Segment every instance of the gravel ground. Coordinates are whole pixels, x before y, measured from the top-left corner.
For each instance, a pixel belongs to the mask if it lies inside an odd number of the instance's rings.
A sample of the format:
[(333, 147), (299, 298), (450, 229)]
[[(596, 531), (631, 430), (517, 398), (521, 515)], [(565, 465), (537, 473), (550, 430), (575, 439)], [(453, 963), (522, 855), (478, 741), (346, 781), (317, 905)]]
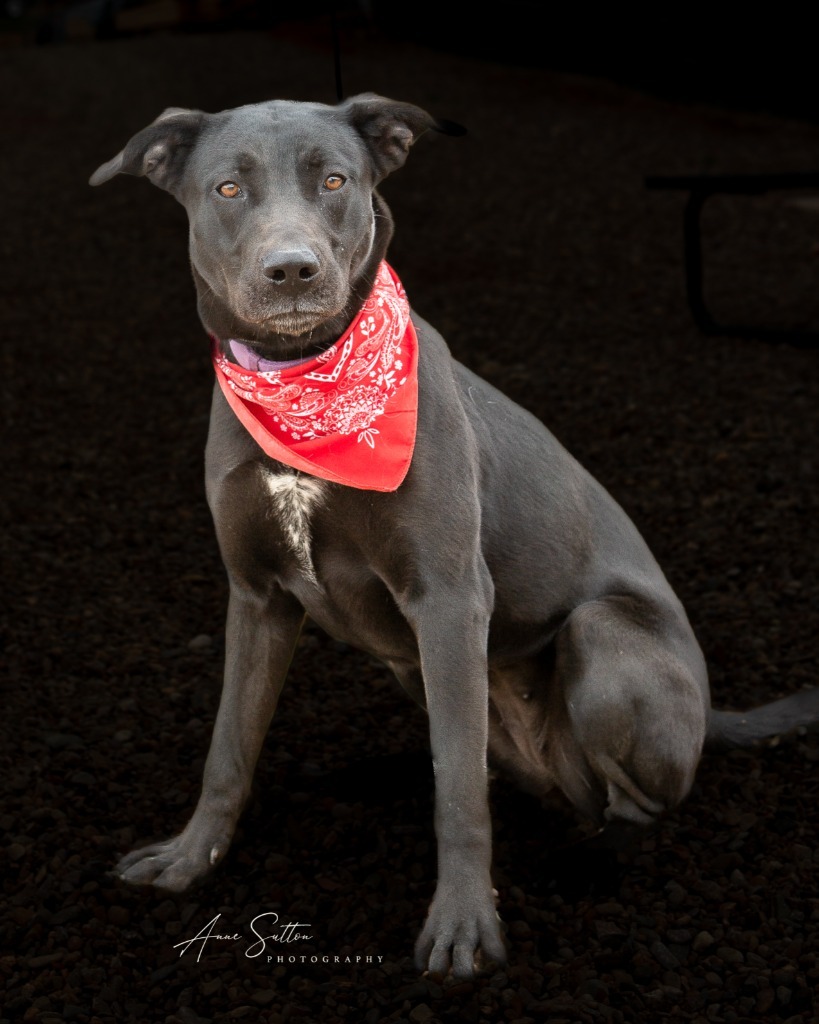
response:
[[(212, 377), (186, 262), (184, 211), (146, 183), (122, 178), (97, 191), (86, 187), (87, 175), (168, 104), (216, 109), (276, 96), (333, 101), (332, 54), (309, 33), (276, 34), (168, 36), (4, 53), (0, 80), (15, 141), (0, 152), (6, 200), (2, 240), (4, 466), (3, 505), (5, 706), (3, 739), (1, 1021), (84, 1022), (320, 1021), (691, 1022), (814, 1021), (819, 969), (819, 740), (805, 735), (759, 751), (704, 759), (691, 798), (630, 855), (606, 870), (553, 871), (549, 854), (573, 834), (573, 818), (559, 801), (542, 808), (500, 779), (492, 783), (496, 884), (511, 951), (508, 967), (466, 983), (418, 977), (409, 956), (435, 882), (426, 722), (382, 666), (307, 628), (257, 773), (257, 790), (228, 860), (204, 887), (180, 897), (126, 890), (109, 873), (118, 856), (134, 844), (179, 830), (195, 803), (220, 684), (226, 588), (204, 499), (202, 461)], [(815, 683), (819, 626), (818, 354), (698, 335), (685, 305), (681, 247), (683, 195), (646, 192), (645, 174), (817, 170), (819, 128), (796, 122), (673, 105), (595, 81), (456, 58), (363, 34), (346, 41), (346, 92), (370, 89), (415, 102), (470, 128), (465, 139), (425, 138), (385, 190), (399, 225), (391, 256), (418, 311), (441, 329), (460, 358), (538, 415), (630, 511), (684, 602), (709, 660), (716, 704), (740, 708)], [(818, 326), (819, 204), (814, 196), (778, 193), (756, 199), (715, 198), (705, 215), (708, 299), (720, 316), (763, 324)], [(310, 925), (311, 940), (266, 945), (265, 955), (248, 958), (252, 920), (263, 912)], [(175, 949), (218, 916), (217, 932), (241, 936)]]

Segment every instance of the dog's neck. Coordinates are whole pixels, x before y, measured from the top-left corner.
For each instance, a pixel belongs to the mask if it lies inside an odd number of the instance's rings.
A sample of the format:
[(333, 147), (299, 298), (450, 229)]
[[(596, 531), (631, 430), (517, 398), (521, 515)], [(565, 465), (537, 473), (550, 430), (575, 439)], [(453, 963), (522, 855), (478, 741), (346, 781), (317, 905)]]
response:
[(359, 313), (372, 289), (378, 269), (385, 256), (393, 231), (393, 222), (389, 209), (378, 193), (373, 192), (374, 235), (369, 253), (351, 284), (349, 298), (342, 311), (334, 317), (329, 318), (307, 335), (260, 334), (259, 328), (237, 317), (224, 300), (213, 291), (192, 262), (191, 266), (197, 293), (197, 306), (200, 318), (208, 334), (219, 340), (224, 354), (229, 355), (228, 347), (230, 339), (238, 339), (262, 360), (274, 362), (287, 362), (316, 356), (331, 347)]

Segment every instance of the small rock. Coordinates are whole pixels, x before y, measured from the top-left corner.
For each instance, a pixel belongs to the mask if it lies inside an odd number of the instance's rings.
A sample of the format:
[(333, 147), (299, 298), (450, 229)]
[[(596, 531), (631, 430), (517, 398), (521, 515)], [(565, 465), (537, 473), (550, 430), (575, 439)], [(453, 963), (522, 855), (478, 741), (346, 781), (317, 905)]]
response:
[(596, 1002), (608, 1002), (609, 990), (605, 983), (596, 978), (591, 978), (581, 983), (577, 990), (578, 997), (589, 996)]
[(213, 641), (211, 636), (207, 634), (199, 634), (188, 643), (188, 649), (192, 651), (203, 651), (209, 649), (212, 645)]
[(181, 1006), (176, 1010), (175, 1017), (183, 1024), (208, 1024), (210, 1018), (202, 1018), (191, 1006)]
[(598, 939), (603, 945), (610, 947), (616, 947), (622, 945), (626, 937), (622, 929), (616, 924), (610, 921), (602, 920), (595, 921), (595, 928)]
[(346, 906), (342, 906), (329, 923), (327, 927), (327, 933), (329, 938), (334, 939), (343, 933), (350, 921), (350, 909)]
[(668, 895), (668, 901), (673, 906), (679, 906), (687, 902), (688, 896), (686, 892), (679, 884), (672, 882), (666, 888)]
[(776, 998), (776, 994), (773, 988), (768, 987), (759, 992), (755, 1006), (755, 1012), (759, 1014), (766, 1014), (773, 1005)]
[(668, 970), (675, 970), (679, 968), (680, 964), (677, 958), (662, 942), (656, 941), (651, 944), (650, 951), (659, 964)]
[(266, 870), (273, 872), (285, 872), (290, 866), (290, 859), (285, 855), (278, 853), (273, 853), (266, 858), (264, 866)]
[(157, 921), (164, 923), (178, 917), (178, 909), (175, 903), (171, 900), (165, 900), (153, 910), (152, 917)]
[(91, 788), (96, 786), (97, 781), (94, 775), (85, 771), (78, 771), (72, 774), (69, 781), (75, 785), (86, 788)]
[(28, 967), (35, 969), (38, 969), (51, 963), (57, 962), (63, 958), (63, 953), (51, 953), (29, 958), (26, 962)]
[(615, 901), (609, 901), (598, 905), (596, 909), (598, 914), (602, 917), (619, 914), (623, 912), (623, 905)]
[(422, 979), (402, 989), (397, 993), (397, 998), (411, 1003), (417, 1000), (422, 1000), (429, 996), (429, 986), (426, 979)]
[(125, 908), (117, 905), (109, 907), (107, 914), (109, 923), (115, 926), (120, 927), (126, 926), (130, 919), (130, 912)]
[(465, 998), (472, 995), (475, 987), (474, 982), (462, 980), (453, 979), (448, 981), (444, 989), (444, 997), (448, 999), (454, 999)]
[(84, 745), (81, 737), (73, 734), (60, 733), (56, 732), (47, 732), (41, 737), (47, 746), (52, 749), (65, 749), (82, 747)]

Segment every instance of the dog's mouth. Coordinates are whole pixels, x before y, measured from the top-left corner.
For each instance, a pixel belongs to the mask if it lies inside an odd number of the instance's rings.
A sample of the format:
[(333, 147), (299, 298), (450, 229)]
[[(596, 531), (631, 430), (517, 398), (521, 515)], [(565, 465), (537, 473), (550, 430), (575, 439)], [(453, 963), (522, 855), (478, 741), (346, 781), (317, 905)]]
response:
[(336, 311), (295, 309), (282, 311), (256, 310), (239, 318), (234, 317), (230, 323), (224, 325), (229, 331), (216, 332), (220, 337), (239, 340), (251, 347), (258, 357), (264, 360), (281, 361), (306, 358), (320, 352), (338, 339), (339, 334), (346, 327), (349, 318), (344, 307)]
[(343, 291), (326, 286), (309, 294), (291, 298), (277, 297), (262, 293), (255, 287), (239, 294), (233, 307), (234, 311), (243, 322), (253, 329), (253, 335), (261, 341), (285, 337), (302, 339), (306, 336), (322, 332), (326, 324), (333, 324), (345, 308)]
[(319, 311), (294, 309), (287, 311), (271, 313), (257, 318), (246, 318), (248, 323), (252, 324), (262, 334), (298, 337), (313, 332), (329, 319), (336, 315), (339, 311)]

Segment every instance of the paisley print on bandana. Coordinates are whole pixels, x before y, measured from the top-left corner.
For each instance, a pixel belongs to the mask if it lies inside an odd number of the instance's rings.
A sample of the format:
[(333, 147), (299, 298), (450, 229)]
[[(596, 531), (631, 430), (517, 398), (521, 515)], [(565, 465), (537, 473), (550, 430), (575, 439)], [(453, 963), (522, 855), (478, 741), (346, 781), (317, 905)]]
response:
[[(217, 378), (222, 391), (237, 417), (270, 457), (316, 477), (363, 489), (393, 491), (402, 483), (411, 462), (416, 430), (418, 345), (406, 294), (397, 276), (386, 262), (381, 262), (372, 291), (355, 320), (336, 343), (316, 357), (292, 363), (270, 363), (251, 354), (254, 370), (228, 360), (214, 339), (212, 355)], [(232, 353), (251, 351), (239, 341)]]

